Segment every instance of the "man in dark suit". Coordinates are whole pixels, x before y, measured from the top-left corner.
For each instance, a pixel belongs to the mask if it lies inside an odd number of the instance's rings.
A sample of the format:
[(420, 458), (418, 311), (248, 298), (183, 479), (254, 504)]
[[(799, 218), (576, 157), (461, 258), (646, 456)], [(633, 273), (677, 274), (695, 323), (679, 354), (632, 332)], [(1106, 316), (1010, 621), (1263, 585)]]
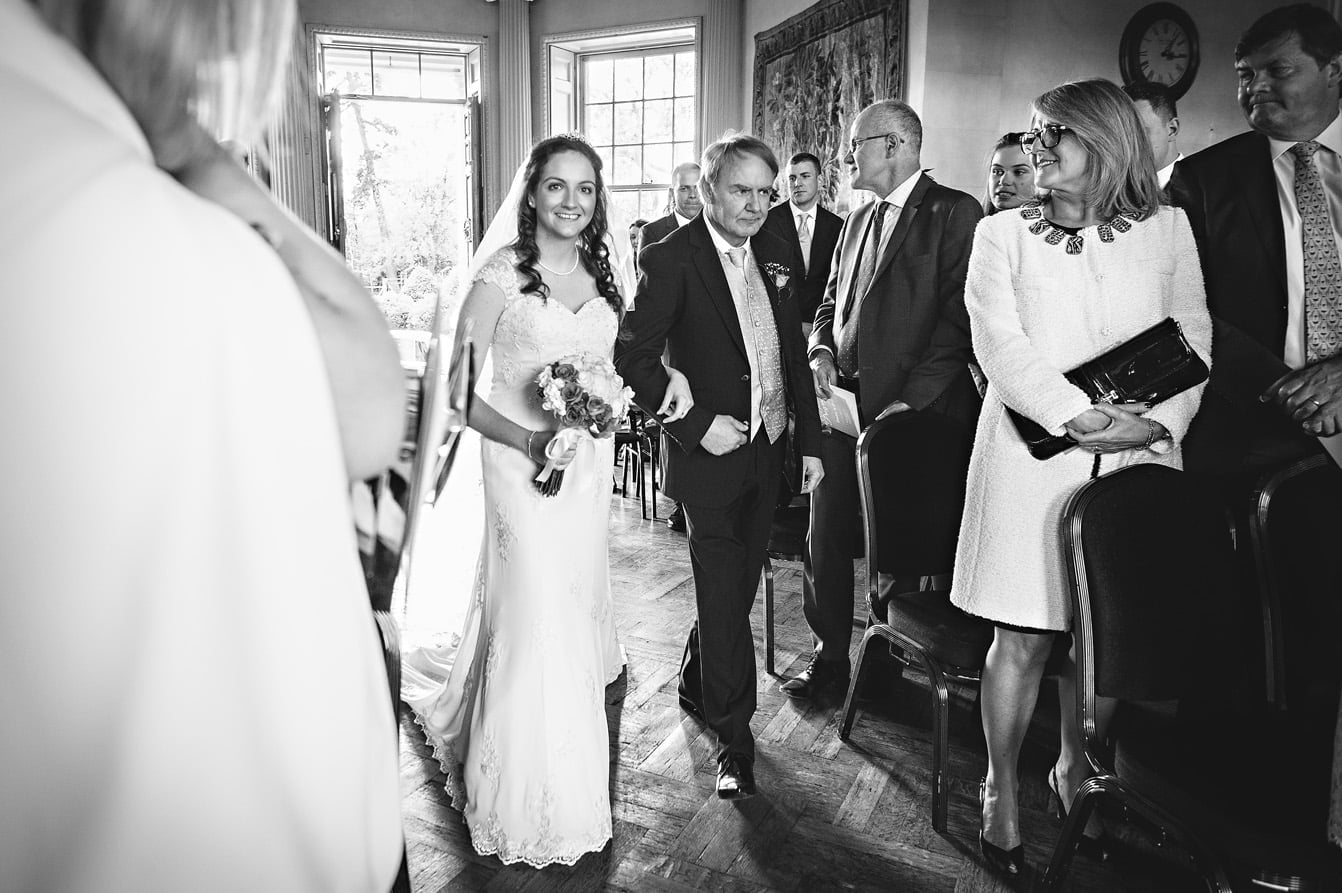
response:
[[(973, 233), (983, 209), (971, 195), (936, 184), (921, 171), (922, 124), (915, 112), (905, 103), (886, 99), (864, 109), (852, 123), (848, 163), (854, 189), (872, 190), (880, 199), (855, 209), (845, 221), (810, 341), (810, 361), (818, 395), (826, 400), (835, 384), (856, 393), (861, 424), (911, 409), (945, 414), (963, 423), (966, 437), (971, 437), (981, 400), (969, 370), (972, 354), (964, 287)], [(804, 612), (814, 637), (814, 651), (805, 669), (781, 687), (789, 696), (807, 698), (826, 685), (848, 679), (853, 612), (853, 547), (858, 531), (858, 488), (854, 458), (855, 439), (836, 430), (825, 434), (822, 457), (828, 475), (813, 495), (805, 561)]]
[(1339, 83), (1342, 79), (1342, 28), (1324, 9), (1302, 4), (1269, 11), (1245, 32), (1235, 50), (1240, 105), (1252, 130), (1200, 151), (1177, 164), (1170, 186), (1175, 203), (1187, 212), (1199, 249), (1209, 305), (1215, 324), (1211, 379), (1199, 414), (1184, 442), (1187, 469), (1233, 475), (1289, 461), (1317, 449), (1316, 436), (1342, 432), (1342, 277), (1337, 247), (1342, 234), (1342, 121), (1338, 115)]
[(785, 170), (791, 201), (774, 206), (770, 211), (764, 227), (792, 245), (797, 254), (795, 265), (804, 270), (804, 277), (796, 289), (801, 318), (808, 331), (823, 297), (830, 270), (832, 258), (842, 224), (842, 219), (819, 205), (821, 163), (812, 153), (801, 152), (792, 157)]
[[(699, 190), (700, 165), (692, 161), (678, 164), (672, 173), (672, 183), (668, 190), (669, 201), (672, 209), (670, 213), (647, 224), (643, 228), (640, 243), (640, 249), (661, 240), (700, 215), (702, 206)], [(686, 532), (686, 523), (683, 508), (678, 502), (666, 521), (668, 527), (675, 532)], [(667, 445), (664, 437), (661, 445), (665, 454)]]
[[(1185, 209), (1197, 242), (1214, 329), (1211, 377), (1199, 412), (1182, 443), (1186, 470), (1204, 475), (1233, 513), (1241, 544), (1248, 544), (1254, 482), (1274, 470), (1320, 450), (1318, 437), (1342, 432), (1342, 318), (1342, 119), (1338, 113), (1339, 85), (1342, 81), (1342, 28), (1324, 9), (1303, 4), (1271, 10), (1246, 30), (1235, 49), (1239, 102), (1251, 130), (1209, 147), (1176, 164), (1170, 187), (1175, 203)], [(1342, 619), (1335, 593), (1315, 591), (1306, 576), (1281, 587), (1281, 633), (1287, 665), (1284, 680), (1293, 710), (1307, 701), (1335, 703), (1340, 667), (1334, 656), (1334, 633)], [(1253, 557), (1241, 546), (1244, 588), (1237, 603), (1247, 651), (1252, 655), (1263, 637)], [(1241, 683), (1253, 694), (1262, 682), (1254, 676)], [(1296, 569), (1283, 566), (1277, 573), (1291, 575)]]
[(668, 190), (671, 212), (643, 226), (640, 244), (643, 248), (661, 240), (699, 215), (703, 207), (699, 192), (700, 166), (694, 162), (685, 162), (676, 166), (672, 173), (672, 183)]
[(749, 724), (756, 705), (755, 662), (749, 617), (762, 569), (785, 449), (788, 409), (792, 411), (803, 460), (803, 490), (810, 491), (823, 476), (818, 413), (794, 296), (788, 293), (790, 250), (780, 239), (760, 231), (768, 208), (768, 192), (779, 167), (768, 145), (752, 137), (737, 135), (713, 143), (704, 153), (702, 184), (706, 213), (642, 252), (636, 310), (627, 317), (631, 338), (616, 345), (616, 365), (645, 411), (659, 407), (667, 384), (662, 356), (688, 377), (696, 401), (684, 419), (664, 426), (676, 445), (669, 452), (664, 490), (685, 505), (699, 619), (689, 633), (680, 675), (680, 704), (712, 728), (719, 742), (717, 795), (727, 800), (754, 794), (754, 742)]

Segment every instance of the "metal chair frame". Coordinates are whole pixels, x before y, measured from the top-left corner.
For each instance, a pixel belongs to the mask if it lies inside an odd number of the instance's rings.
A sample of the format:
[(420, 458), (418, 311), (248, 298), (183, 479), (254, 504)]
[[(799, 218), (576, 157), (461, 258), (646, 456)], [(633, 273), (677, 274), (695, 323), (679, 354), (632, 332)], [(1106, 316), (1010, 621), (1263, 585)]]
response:
[[(868, 624), (860, 645), (846, 696), (839, 736), (842, 741), (848, 740), (856, 718), (856, 696), (865, 666), (868, 650), (873, 640), (880, 639), (895, 647), (891, 653), (906, 666), (915, 666), (927, 675), (931, 692), (933, 720), (932, 776), (932, 826), (939, 832), (946, 832), (949, 792), (945, 771), (949, 748), (949, 681), (977, 685), (981, 679), (979, 669), (944, 664), (929, 653), (924, 645), (891, 626), (876, 613), (880, 590), (880, 573), (877, 567), (878, 535), (875, 519), (875, 498), (871, 475), (871, 444), (888, 427), (901, 420), (897, 415), (873, 423), (863, 431), (857, 442), (856, 457), (863, 525), (866, 539)], [(924, 588), (934, 578), (924, 578)]]

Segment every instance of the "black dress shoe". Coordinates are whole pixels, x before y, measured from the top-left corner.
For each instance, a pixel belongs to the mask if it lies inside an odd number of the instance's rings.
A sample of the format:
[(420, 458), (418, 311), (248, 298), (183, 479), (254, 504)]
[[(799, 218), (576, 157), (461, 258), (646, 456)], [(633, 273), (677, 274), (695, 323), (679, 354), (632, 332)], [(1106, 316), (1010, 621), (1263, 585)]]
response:
[(716, 788), (719, 799), (737, 800), (751, 797), (757, 792), (753, 772), (753, 761), (746, 757), (736, 754), (729, 754), (719, 765)]
[(667, 518), (666, 523), (667, 527), (673, 531), (678, 532), (686, 532), (687, 528), (683, 508), (678, 502), (675, 508)]
[(980, 827), (979, 842), (982, 853), (990, 871), (999, 876), (1009, 878), (1020, 878), (1025, 872), (1025, 861), (1023, 843), (1009, 850), (997, 846), (989, 842), (984, 834), (982, 813), (986, 796), (986, 779), (980, 782), (979, 793), (980, 815)]
[(829, 661), (821, 659), (819, 653), (814, 652), (805, 669), (800, 673), (780, 686), (780, 690), (791, 697), (801, 699), (810, 698), (827, 686), (835, 682), (840, 682), (846, 686), (850, 675), (849, 664), (845, 661)]

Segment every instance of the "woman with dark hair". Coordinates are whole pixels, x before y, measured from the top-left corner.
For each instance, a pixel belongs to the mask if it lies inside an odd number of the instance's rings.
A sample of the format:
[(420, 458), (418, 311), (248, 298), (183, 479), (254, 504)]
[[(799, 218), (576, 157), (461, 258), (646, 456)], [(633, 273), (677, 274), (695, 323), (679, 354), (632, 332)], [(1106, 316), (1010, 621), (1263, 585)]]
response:
[[(607, 554), (613, 439), (585, 440), (555, 456), (565, 475), (555, 494), (542, 495), (534, 481), (556, 434), (557, 421), (542, 405), (536, 382), (541, 369), (565, 357), (587, 355), (610, 360), (626, 305), (632, 265), (623, 221), (611, 221), (599, 155), (579, 136), (556, 136), (536, 144), (476, 254), (456, 332), (478, 344), (477, 368), (492, 354), (492, 379), (487, 393), (474, 403), (469, 423), (482, 435), (484, 537), (470, 603), (458, 644), (406, 650), (402, 697), (413, 709), (447, 776), (447, 789), (465, 817), (476, 852), (540, 867), (553, 863), (573, 864), (585, 853), (601, 850), (612, 837), (604, 687), (619, 675), (625, 662), (613, 621)], [(667, 419), (679, 419), (691, 404), (682, 375), (661, 410)]]
[(1015, 208), (1035, 197), (1034, 173), (1021, 149), (1021, 132), (1008, 132), (997, 140), (989, 160), (988, 183), (983, 205), (986, 216)]
[[(977, 229), (965, 289), (975, 353), (989, 382), (976, 433), (953, 580), (952, 603), (995, 623), (995, 632), (982, 675), (982, 712), (989, 768), (983, 785), (981, 847), (992, 869), (1016, 876), (1025, 870), (1018, 818), (1018, 755), (1035, 706), (1041, 676), (1056, 640), (1072, 626), (1058, 531), (1064, 502), (1091, 475), (1144, 461), (1182, 467), (1180, 443), (1201, 399), (1200, 386), (1149, 408), (1095, 404), (1062, 374), (1171, 316), (1198, 354), (1210, 362), (1211, 328), (1195, 244), (1184, 212), (1162, 205), (1148, 141), (1130, 101), (1114, 84), (1098, 79), (1063, 84), (1034, 100), (1032, 128), (1020, 138), (1044, 198), (983, 220)], [(1064, 810), (1089, 772), (1076, 722), (1072, 664), (1069, 659), (1060, 682), (1061, 753), (1047, 780)], [(1080, 448), (1042, 462), (1032, 457), (1005, 411), (1008, 406), (1056, 434), (1070, 433)], [(1102, 854), (1094, 833), (1084, 851)], [(1101, 707), (1102, 725), (1112, 710), (1112, 703)]]

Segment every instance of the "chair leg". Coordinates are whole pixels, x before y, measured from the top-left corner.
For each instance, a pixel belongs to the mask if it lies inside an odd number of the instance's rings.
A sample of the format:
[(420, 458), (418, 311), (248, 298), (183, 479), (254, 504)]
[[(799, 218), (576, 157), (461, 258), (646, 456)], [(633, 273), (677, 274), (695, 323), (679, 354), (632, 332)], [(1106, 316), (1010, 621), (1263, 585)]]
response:
[(848, 740), (855, 721), (856, 703), (856, 694), (863, 673), (865, 669), (867, 650), (872, 639), (880, 635), (880, 625), (872, 625), (864, 634), (859, 648), (845, 701), (842, 723), (840, 727), (839, 736), (841, 740)]
[(763, 566), (765, 583), (764, 588), (764, 623), (765, 663), (766, 673), (771, 676), (776, 675), (775, 668), (775, 615), (774, 592), (774, 572), (772, 562), (766, 553)]
[(932, 693), (933, 723), (934, 727), (932, 779), (932, 822), (934, 830), (945, 833), (948, 809), (948, 788), (945, 777), (945, 766), (948, 760), (948, 689), (943, 672), (935, 662), (929, 660), (924, 662)]

